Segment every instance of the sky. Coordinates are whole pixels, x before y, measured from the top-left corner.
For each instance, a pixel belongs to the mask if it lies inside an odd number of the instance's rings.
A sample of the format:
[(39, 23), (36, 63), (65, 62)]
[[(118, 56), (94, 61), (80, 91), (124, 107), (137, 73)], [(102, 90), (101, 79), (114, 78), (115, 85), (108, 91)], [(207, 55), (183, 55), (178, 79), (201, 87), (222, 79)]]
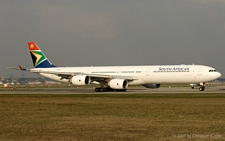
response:
[(29, 51), (28, 52), (27, 42), (32, 41), (36, 42), (37, 44), (52, 63), (57, 66), (101, 66), (140, 65), (164, 65), (195, 64), (211, 66), (215, 68), (225, 76), (225, 65), (224, 61), (225, 45), (225, 0), (159, 0), (110, 0), (58, 0), (0, 0), (0, 76), (5, 77), (12, 75), (15, 77), (22, 77), (22, 73), (27, 77), (38, 77), (38, 75), (14, 70), (6, 69), (6, 67), (15, 67), (19, 64), (27, 68), (33, 67)]

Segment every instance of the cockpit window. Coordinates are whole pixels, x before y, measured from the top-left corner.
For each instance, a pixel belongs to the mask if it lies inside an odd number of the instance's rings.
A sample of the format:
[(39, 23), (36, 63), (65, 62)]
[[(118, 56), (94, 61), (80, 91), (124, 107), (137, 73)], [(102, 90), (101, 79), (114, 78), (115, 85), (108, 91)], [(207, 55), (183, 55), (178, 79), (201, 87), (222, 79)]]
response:
[(217, 72), (217, 70), (209, 70), (209, 72)]

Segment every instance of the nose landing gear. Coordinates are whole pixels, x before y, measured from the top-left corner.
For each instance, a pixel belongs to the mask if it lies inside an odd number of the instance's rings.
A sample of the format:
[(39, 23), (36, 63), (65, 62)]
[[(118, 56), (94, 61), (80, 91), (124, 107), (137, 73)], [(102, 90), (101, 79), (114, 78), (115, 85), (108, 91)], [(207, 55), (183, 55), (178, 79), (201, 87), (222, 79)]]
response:
[(199, 91), (204, 91), (205, 89), (205, 83), (200, 83)]
[(200, 86), (199, 89), (199, 91), (204, 91), (205, 90), (205, 86)]

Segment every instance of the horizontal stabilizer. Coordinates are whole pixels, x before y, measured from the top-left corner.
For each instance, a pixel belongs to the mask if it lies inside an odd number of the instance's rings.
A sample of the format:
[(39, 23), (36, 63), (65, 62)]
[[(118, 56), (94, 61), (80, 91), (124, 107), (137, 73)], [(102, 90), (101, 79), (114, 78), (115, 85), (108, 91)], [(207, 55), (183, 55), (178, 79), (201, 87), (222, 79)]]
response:
[(25, 68), (20, 65), (17, 66), (19, 67), (6, 67), (9, 69), (20, 70), (24, 71), (28, 71), (29, 70)]
[(18, 65), (19, 69), (23, 71), (27, 71), (28, 70), (20, 65)]

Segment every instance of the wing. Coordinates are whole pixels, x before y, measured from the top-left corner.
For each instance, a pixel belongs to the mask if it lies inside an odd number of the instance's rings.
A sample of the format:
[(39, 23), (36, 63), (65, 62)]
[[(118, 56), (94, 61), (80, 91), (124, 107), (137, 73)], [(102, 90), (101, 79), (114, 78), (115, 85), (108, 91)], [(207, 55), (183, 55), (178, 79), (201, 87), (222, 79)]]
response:
[(92, 81), (103, 82), (107, 82), (112, 79), (118, 78), (119, 79), (125, 79), (130, 82), (136, 80), (138, 80), (138, 78), (130, 76), (126, 76), (112, 75), (96, 74), (85, 73), (81, 73), (65, 72), (50, 71), (46, 71), (40, 70), (42, 71), (36, 70), (31, 70), (31, 72), (37, 73), (41, 73), (54, 74), (60, 77), (61, 77), (61, 81), (63, 79), (70, 79), (74, 76), (79, 75), (86, 75), (90, 77)]

